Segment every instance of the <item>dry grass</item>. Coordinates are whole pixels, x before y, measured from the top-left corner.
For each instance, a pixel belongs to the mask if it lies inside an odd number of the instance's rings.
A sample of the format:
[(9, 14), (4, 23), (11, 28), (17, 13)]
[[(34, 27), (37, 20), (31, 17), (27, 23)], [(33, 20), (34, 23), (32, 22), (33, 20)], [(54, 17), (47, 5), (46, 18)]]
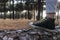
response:
[[(14, 19), (16, 20), (11, 19), (7, 19), (3, 20), (5, 19), (0, 19), (0, 30), (8, 29), (6, 30), (15, 29), (13, 30), (22, 29), (27, 29), (31, 27), (27, 24), (32, 20), (24, 19)], [(57, 23), (60, 27), (60, 18), (57, 22), (56, 20), (56, 25)], [(33, 21), (34, 21), (34, 20), (33, 19)]]
[(31, 27), (27, 24), (31, 21), (27, 19), (14, 19), (16, 20), (11, 19), (7, 19), (3, 20), (5, 19), (0, 19), (0, 30), (9, 29), (7, 30), (12, 29), (16, 29), (14, 30), (21, 29), (26, 29)]

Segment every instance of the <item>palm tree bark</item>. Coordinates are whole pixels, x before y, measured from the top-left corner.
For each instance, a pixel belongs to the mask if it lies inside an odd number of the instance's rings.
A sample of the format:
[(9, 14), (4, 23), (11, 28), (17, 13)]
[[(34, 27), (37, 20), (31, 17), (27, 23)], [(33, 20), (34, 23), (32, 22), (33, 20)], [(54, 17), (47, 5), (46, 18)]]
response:
[(6, 7), (6, 3), (4, 1), (4, 19), (6, 19), (6, 10), (5, 12), (6, 8), (5, 5)]
[(40, 13), (42, 5), (41, 4), (41, 0), (38, 0), (38, 11), (37, 20), (40, 20)]
[(13, 20), (14, 18), (14, 0), (12, 0), (13, 2)]

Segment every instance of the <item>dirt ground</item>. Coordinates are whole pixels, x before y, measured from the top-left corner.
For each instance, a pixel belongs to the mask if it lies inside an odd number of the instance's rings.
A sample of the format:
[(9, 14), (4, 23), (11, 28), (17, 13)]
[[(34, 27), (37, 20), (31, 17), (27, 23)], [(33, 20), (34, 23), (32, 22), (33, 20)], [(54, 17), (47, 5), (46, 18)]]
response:
[(5, 19), (0, 19), (0, 30), (4, 30), (8, 29), (6, 30), (15, 29), (13, 30), (22, 29), (26, 29), (31, 27), (27, 24), (31, 21), (27, 19), (13, 19), (15, 20), (11, 19), (7, 19), (3, 20)]

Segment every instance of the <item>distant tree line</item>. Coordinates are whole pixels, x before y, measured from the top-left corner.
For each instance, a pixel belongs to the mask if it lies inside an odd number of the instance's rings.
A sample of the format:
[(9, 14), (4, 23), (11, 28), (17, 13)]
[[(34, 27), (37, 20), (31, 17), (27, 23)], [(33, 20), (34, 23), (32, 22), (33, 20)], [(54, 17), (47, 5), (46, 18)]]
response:
[[(32, 11), (34, 9), (34, 10), (38, 10), (38, 14), (36, 18), (37, 18), (38, 21), (40, 19), (40, 13), (43, 10), (43, 4), (41, 3), (41, 0), (38, 0), (37, 2), (34, 2), (34, 0), (26, 0), (25, 4), (23, 4), (22, 2), (16, 4), (14, 4), (14, 0), (2, 0), (2, 1), (0, 0), (0, 18), (4, 18), (5, 20), (6, 18), (13, 18), (14, 19), (14, 18), (27, 18), (27, 19), (31, 19), (32, 18), (32, 13), (30, 13), (29, 11)], [(22, 12), (23, 10), (27, 10), (28, 12), (24, 14), (22, 14), (17, 12)], [(8, 1), (11, 3), (11, 1), (12, 1), (12, 4), (8, 4), (8, 5), (6, 5), (6, 4)], [(10, 12), (13, 11), (13, 13), (7, 14), (8, 11), (10, 11)], [(1, 13), (1, 12), (4, 12), (4, 14)], [(6, 6), (8, 6), (7, 8)], [(22, 1), (22, 0), (21, 1)], [(18, 2), (18, 1), (17, 1)], [(8, 5), (9, 5), (9, 6)]]

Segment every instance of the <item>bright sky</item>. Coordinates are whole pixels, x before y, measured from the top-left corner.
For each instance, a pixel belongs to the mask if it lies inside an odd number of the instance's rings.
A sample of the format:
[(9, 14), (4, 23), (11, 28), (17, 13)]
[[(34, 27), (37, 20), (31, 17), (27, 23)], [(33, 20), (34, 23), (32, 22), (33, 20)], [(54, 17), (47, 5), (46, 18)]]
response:
[(59, 1), (60, 3), (60, 0), (58, 0)]

